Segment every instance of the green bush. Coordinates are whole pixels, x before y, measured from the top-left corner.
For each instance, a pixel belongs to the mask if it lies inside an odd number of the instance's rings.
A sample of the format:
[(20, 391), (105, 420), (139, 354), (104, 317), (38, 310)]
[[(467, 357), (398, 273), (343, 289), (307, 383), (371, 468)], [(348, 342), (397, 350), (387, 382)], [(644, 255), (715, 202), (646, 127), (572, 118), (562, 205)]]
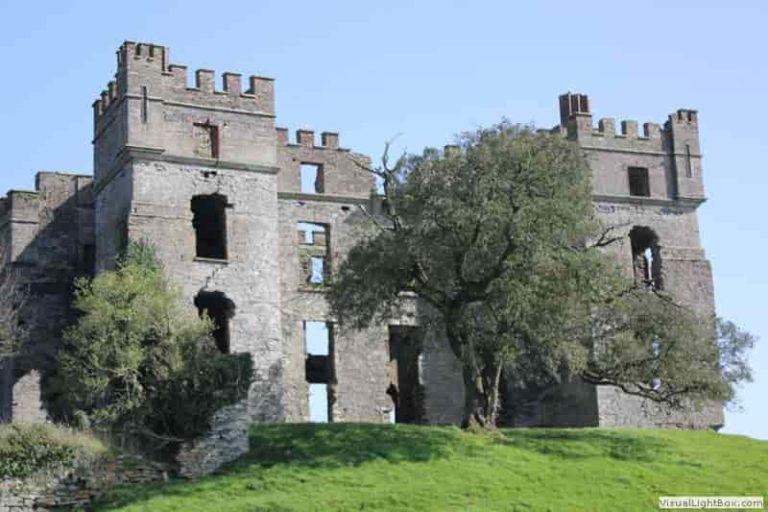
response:
[(41, 472), (77, 467), (108, 453), (106, 447), (98, 440), (90, 435), (62, 427), (44, 424), (13, 424), (0, 427), (0, 478), (25, 478)]
[(244, 398), (252, 380), (252, 362), (249, 354), (224, 354), (219, 352), (212, 337), (212, 321), (202, 317), (182, 302), (180, 292), (167, 281), (150, 245), (137, 243), (129, 245), (125, 256), (114, 271), (103, 272), (92, 280), (81, 280), (76, 283), (74, 306), (81, 313), (78, 321), (64, 332), (64, 342), (59, 355), (58, 389), (62, 392), (66, 404), (65, 415), (71, 421), (112, 434), (113, 441), (124, 440), (135, 446), (131, 440), (138, 439), (141, 446), (148, 451), (164, 452), (181, 442), (206, 433), (215, 410)]

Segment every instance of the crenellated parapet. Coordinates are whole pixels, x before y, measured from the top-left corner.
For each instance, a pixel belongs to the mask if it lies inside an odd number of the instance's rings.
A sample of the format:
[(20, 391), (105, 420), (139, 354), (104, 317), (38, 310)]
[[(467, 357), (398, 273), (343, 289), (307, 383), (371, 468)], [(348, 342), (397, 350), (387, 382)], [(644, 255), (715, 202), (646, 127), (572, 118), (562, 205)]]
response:
[[(168, 101), (186, 102), (268, 115), (274, 115), (274, 94), (273, 79), (254, 75), (247, 77), (247, 84), (243, 84), (242, 75), (237, 73), (228, 72), (222, 73), (220, 89), (216, 87), (216, 72), (206, 69), (199, 69), (194, 72), (194, 86), (189, 84), (187, 66), (169, 63), (169, 48), (151, 43), (137, 43), (126, 41), (117, 52), (117, 72), (114, 80), (110, 81), (93, 104), (94, 114), (97, 123), (112, 107), (118, 104), (127, 96), (137, 96), (141, 99), (154, 99), (161, 98)], [(243, 85), (248, 86), (243, 91)]]
[[(276, 133), (279, 172), (278, 177), (278, 192), (291, 194), (309, 192), (310, 197), (320, 200), (331, 197), (339, 198), (344, 197), (367, 201), (374, 186), (373, 174), (362, 169), (361, 164), (367, 167), (371, 164), (367, 158), (340, 147), (339, 133), (327, 131), (321, 132), (319, 145), (316, 140), (315, 130), (302, 128), (296, 130), (293, 139), (289, 135), (289, 129), (277, 126)], [(303, 167), (315, 175), (315, 187), (310, 191), (302, 190), (302, 171)]]
[(277, 139), (278, 145), (283, 146), (287, 146), (292, 145), (307, 148), (349, 151), (340, 147), (339, 142), (339, 134), (335, 132), (329, 132), (327, 131), (321, 132), (320, 142), (319, 146), (315, 144), (315, 131), (307, 129), (296, 129), (294, 142), (289, 141), (289, 132), (288, 128), (280, 127), (276, 127)]
[(646, 122), (642, 124), (642, 133), (639, 129), (637, 120), (621, 120), (619, 125), (620, 131), (616, 133), (616, 120), (613, 118), (601, 118), (598, 122), (598, 127), (591, 132), (593, 136), (609, 137), (634, 140), (635, 139), (661, 140), (661, 126), (657, 123)]
[(657, 199), (688, 199), (696, 201), (703, 200), (704, 196), (701, 174), (701, 160), (698, 131), (698, 116), (695, 110), (681, 109), (670, 115), (664, 125), (648, 122), (642, 123), (642, 131), (637, 120), (622, 120), (618, 122), (613, 118), (601, 118), (594, 127), (590, 101), (585, 94), (566, 93), (559, 97), (561, 124), (552, 130), (575, 141), (591, 155), (595, 176), (595, 189), (597, 194), (630, 195), (627, 175), (630, 168), (646, 169), (649, 179), (650, 197)]
[(628, 146), (621, 141), (639, 141), (639, 145), (648, 142), (643, 147), (647, 149), (656, 146), (660, 149), (664, 129), (658, 123), (646, 122), (641, 125), (635, 120), (620, 120), (618, 124), (614, 118), (600, 118), (596, 126), (593, 126), (593, 119), (587, 95), (567, 93), (559, 97), (561, 124), (555, 129), (573, 138), (587, 143), (591, 139), (604, 139), (606, 144), (614, 144), (618, 147)]
[(6, 217), (6, 221), (21, 221), (36, 219), (39, 206), (42, 196), (39, 189), (37, 190), (9, 190), (0, 204), (0, 218)]
[(202, 164), (253, 169), (267, 169), (275, 165), (274, 98), (274, 81), (270, 78), (252, 75), (247, 78), (238, 73), (226, 72), (219, 76), (210, 69), (198, 69), (190, 75), (186, 66), (170, 63), (169, 49), (162, 45), (126, 41), (117, 52), (117, 73), (93, 104), (94, 124), (94, 167), (99, 190), (132, 155), (146, 154), (163, 155), (163, 159), (195, 159)]

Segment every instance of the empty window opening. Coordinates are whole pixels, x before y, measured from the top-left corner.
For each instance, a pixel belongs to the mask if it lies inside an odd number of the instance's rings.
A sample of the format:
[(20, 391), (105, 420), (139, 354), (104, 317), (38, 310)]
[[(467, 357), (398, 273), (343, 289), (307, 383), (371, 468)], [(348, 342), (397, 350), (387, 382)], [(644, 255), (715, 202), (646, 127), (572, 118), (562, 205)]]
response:
[(223, 292), (207, 292), (201, 291), (194, 300), (194, 303), (197, 308), (200, 315), (207, 315), (213, 323), (214, 329), (212, 334), (218, 349), (223, 353), (230, 353), (230, 337), (229, 320), (234, 316), (235, 310), (235, 305), (233, 301), (227, 298)]
[(324, 175), (322, 165), (311, 163), (302, 163), (300, 166), (301, 192), (304, 193), (324, 193)]
[(203, 158), (219, 158), (219, 127), (206, 122), (206, 123), (193, 123), (194, 153), (195, 156)]
[(95, 244), (84, 244), (82, 247), (80, 265), (80, 269), (81, 273), (88, 275), (93, 275), (95, 266)]
[(308, 393), (310, 416), (310, 422), (315, 423), (329, 423), (329, 403), (328, 384), (314, 384), (310, 383), (308, 386)]
[(141, 123), (147, 123), (148, 119), (148, 109), (149, 103), (148, 94), (148, 90), (147, 86), (141, 86), (141, 94), (142, 98), (141, 109)]
[(304, 285), (317, 286), (325, 284), (328, 270), (329, 270), (328, 261), (329, 248), (328, 245), (328, 227), (322, 224), (303, 222), (299, 222), (297, 225), (299, 244), (300, 271), (302, 276), (301, 281)]
[(421, 371), (422, 338), (420, 328), (412, 326), (389, 326), (389, 352), (390, 356), (389, 369), (389, 384), (386, 392), (390, 397), (394, 406), (394, 423), (424, 423), (425, 419), (424, 398), (424, 389)]
[(118, 254), (123, 255), (127, 250), (129, 242), (129, 237), (128, 220), (123, 218), (116, 227), (117, 243), (117, 250)]
[(663, 289), (662, 266), (661, 252), (656, 233), (651, 228), (637, 226), (632, 229), (629, 234), (631, 243), (633, 267), (634, 278), (637, 283), (644, 283), (647, 287), (655, 289)]
[(689, 178), (693, 177), (693, 171), (692, 166), (691, 155), (690, 144), (686, 144), (686, 163), (685, 174), (686, 178)]
[(652, 389), (656, 390), (660, 390), (662, 384), (661, 379), (659, 376), (661, 369), (661, 364), (660, 360), (661, 356), (661, 340), (656, 336), (652, 341), (651, 348), (653, 355), (654, 359), (652, 371), (652, 375), (654, 375), (650, 383)]
[(326, 226), (322, 224), (305, 222), (296, 223), (299, 234), (300, 243), (307, 245), (316, 245), (324, 248), (326, 244)]
[(629, 189), (630, 195), (633, 196), (650, 197), (650, 189), (648, 169), (639, 167), (631, 167), (628, 169)]
[(226, 210), (227, 204), (225, 196), (214, 194), (193, 197), (191, 204), (191, 209), (193, 213), (193, 222), (196, 238), (196, 256), (202, 258), (227, 259), (226, 240)]
[(333, 350), (332, 325), (326, 322), (318, 321), (304, 321), (304, 330), (306, 357), (305, 370), (308, 387), (309, 418), (312, 423), (326, 423), (332, 421), (332, 410), (334, 401), (333, 386), (335, 382), (333, 360)]
[(308, 281), (312, 284), (324, 284), (324, 264), (325, 258), (321, 256), (311, 256), (311, 273)]

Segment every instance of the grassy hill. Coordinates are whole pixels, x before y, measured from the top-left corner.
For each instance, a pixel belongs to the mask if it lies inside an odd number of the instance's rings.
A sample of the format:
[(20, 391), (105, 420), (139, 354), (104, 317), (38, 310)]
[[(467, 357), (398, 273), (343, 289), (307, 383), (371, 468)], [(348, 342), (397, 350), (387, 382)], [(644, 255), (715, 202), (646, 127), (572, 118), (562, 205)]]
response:
[(428, 511), (471, 510), (484, 511), (656, 511), (659, 495), (768, 495), (768, 442), (708, 432), (643, 430), (562, 429), (506, 430), (494, 436), (465, 433), (457, 428), (347, 424), (299, 425), (254, 426), (251, 433), (251, 452), (219, 473), (197, 481), (180, 481), (151, 487), (118, 489), (96, 510), (153, 511), (312, 511), (345, 510)]

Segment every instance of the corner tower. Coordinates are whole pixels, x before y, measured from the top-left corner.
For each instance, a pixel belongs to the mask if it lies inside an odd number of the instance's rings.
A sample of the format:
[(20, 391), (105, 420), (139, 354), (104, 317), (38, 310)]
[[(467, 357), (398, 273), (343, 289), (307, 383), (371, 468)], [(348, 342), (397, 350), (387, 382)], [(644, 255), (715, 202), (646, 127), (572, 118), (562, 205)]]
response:
[[(601, 118), (594, 127), (588, 96), (568, 93), (559, 97), (561, 125), (553, 129), (579, 144), (586, 154), (593, 173), (593, 195), (598, 216), (605, 225), (614, 227), (622, 240), (608, 249), (622, 266), (628, 277), (667, 291), (703, 318), (714, 318), (715, 312), (712, 272), (700, 239), (697, 209), (705, 201), (698, 130), (698, 116), (695, 110), (681, 109), (670, 115), (664, 124), (643, 123), (641, 133), (635, 120), (621, 120), (618, 134), (614, 118)], [(722, 403), (706, 403), (703, 407), (675, 410), (623, 393), (615, 388), (586, 386), (582, 383), (573, 383), (573, 387), (563, 395), (571, 398), (571, 404), (580, 404), (580, 414), (568, 406), (550, 408), (551, 416), (543, 423), (556, 424), (569, 422), (563, 418), (581, 417), (589, 424), (603, 426), (698, 428), (719, 428), (723, 423)]]
[(117, 73), (94, 103), (94, 174), (96, 271), (112, 268), (118, 254), (129, 240), (146, 240), (154, 245), (169, 277), (180, 286), (190, 306), (209, 313), (217, 325), (215, 336), (220, 350), (252, 353), (255, 367), (255, 382), (248, 399), (251, 416), (255, 421), (275, 421), (283, 417), (278, 378), (281, 373), (278, 247), (277, 167), (273, 83), (269, 78), (250, 76), (245, 85), (240, 74), (223, 73), (221, 90), (216, 88), (214, 71), (196, 70), (194, 86), (189, 86), (186, 66), (169, 64), (169, 49), (160, 45), (126, 42), (117, 51)]

